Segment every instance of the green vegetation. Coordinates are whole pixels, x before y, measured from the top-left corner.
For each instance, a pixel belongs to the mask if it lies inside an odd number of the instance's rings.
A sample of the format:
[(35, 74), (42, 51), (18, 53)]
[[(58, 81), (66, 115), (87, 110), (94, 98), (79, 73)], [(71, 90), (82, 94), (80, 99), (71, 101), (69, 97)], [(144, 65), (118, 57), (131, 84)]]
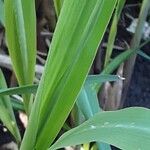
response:
[[(4, 3), (0, 0), (0, 7), (2, 7), (1, 2), (4, 6), (5, 18), (3, 22), (3, 15), (0, 10), (0, 20), (5, 27), (7, 44), (13, 67), (18, 83), (18, 87), (7, 88), (5, 79), (0, 71), (0, 119), (12, 134), (16, 140), (20, 150), (53, 150), (67, 146), (79, 145), (83, 144), (84, 149), (89, 149), (111, 150), (110, 144), (122, 149), (129, 150), (149, 150), (150, 144), (150, 110), (144, 108), (136, 107), (106, 112), (99, 105), (98, 93), (103, 89), (103, 82), (123, 82), (123, 78), (115, 74), (115, 70), (117, 70), (123, 62), (137, 55), (138, 54), (148, 59), (150, 57), (140, 50), (143, 46), (149, 42), (149, 39), (145, 42), (141, 44), (142, 30), (150, 7), (149, 0), (143, 0), (140, 17), (133, 40), (138, 39), (138, 45), (132, 44), (130, 48), (122, 52), (117, 56), (112, 59), (113, 47), (117, 32), (117, 27), (120, 16), (126, 0), (54, 0), (54, 4), (58, 20), (55, 29), (49, 49), (48, 55), (42, 76), (38, 84), (34, 84), (36, 59), (36, 20), (35, 1), (31, 0), (5, 0)], [(104, 62), (104, 67), (100, 74), (94, 75), (89, 75), (89, 72), (105, 32), (108, 26), (110, 23), (110, 29)], [(12, 107), (25, 111), (28, 117), (28, 124), (23, 139), (21, 139)], [(14, 94), (22, 95), (23, 102), (19, 102), (9, 97)], [(60, 132), (62, 128), (69, 130), (60, 137)], [(67, 120), (67, 116), (71, 116), (73, 124), (68, 124)], [(96, 142), (90, 147), (89, 142)], [(131, 72), (133, 68), (130, 68), (127, 73)], [(71, 129), (73, 125), (76, 128)]]

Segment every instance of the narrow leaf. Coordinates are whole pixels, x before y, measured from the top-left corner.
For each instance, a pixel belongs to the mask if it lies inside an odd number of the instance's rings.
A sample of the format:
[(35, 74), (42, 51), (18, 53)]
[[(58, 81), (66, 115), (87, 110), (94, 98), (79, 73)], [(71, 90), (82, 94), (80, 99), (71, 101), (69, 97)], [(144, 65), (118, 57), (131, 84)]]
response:
[(27, 94), (36, 93), (38, 86), (36, 83), (35, 85), (31, 85), (16, 87), (4, 89), (1, 89), (0, 92), (0, 96), (6, 95), (21, 94)]
[(150, 60), (150, 56), (143, 52), (144, 51), (139, 50), (138, 53), (139, 55), (149, 60)]
[(4, 24), (4, 2), (1, 0), (0, 1), (0, 22), (3, 26)]
[(109, 81), (108, 82), (121, 80), (124, 79), (119, 76), (115, 75), (100, 74), (98, 75), (89, 75), (86, 80), (85, 84), (89, 84), (92, 88), (96, 88), (99, 84)]
[(63, 3), (64, 0), (54, 0), (54, 4), (57, 17), (58, 15), (59, 17), (60, 13)]
[(12, 107), (16, 110), (19, 111), (17, 110), (25, 111), (24, 108), (23, 102), (22, 102), (17, 99), (11, 97), (10, 101), (11, 100)]
[[(10, 98), (9, 96), (0, 96), (0, 119), (12, 134), (15, 138), (18, 143), (22, 140), (21, 139), (18, 127), (17, 126), (14, 114), (11, 103)], [(4, 88), (8, 87), (6, 85), (5, 79), (1, 70), (0, 71), (0, 88)]]
[[(12, 62), (14, 71), (18, 80), (20, 86), (21, 85), (32, 84), (33, 82), (35, 72), (34, 70), (36, 58), (36, 34), (35, 5), (35, 1), (33, 0), (25, 0), (27, 1), (21, 0), (13, 0), (15, 1), (9, 0), (5, 0), (4, 4), (5, 16), (5, 22), (6, 36), (8, 47), (9, 52)], [(26, 95), (24, 98), (25, 107), (28, 113), (29, 106), (29, 103), (30, 97)]]
[(108, 38), (108, 42), (106, 51), (105, 62), (104, 66), (105, 66), (109, 63), (113, 49), (114, 44), (116, 35), (117, 33), (117, 29), (118, 21), (119, 21), (122, 10), (125, 3), (125, 0), (118, 0), (118, 1), (114, 15), (112, 23), (110, 30), (109, 36)]

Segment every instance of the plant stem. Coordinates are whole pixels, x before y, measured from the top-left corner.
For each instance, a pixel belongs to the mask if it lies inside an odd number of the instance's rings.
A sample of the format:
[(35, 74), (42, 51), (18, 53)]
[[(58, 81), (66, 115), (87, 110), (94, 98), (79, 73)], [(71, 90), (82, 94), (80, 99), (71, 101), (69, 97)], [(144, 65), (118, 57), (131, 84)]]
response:
[[(147, 15), (148, 15), (148, 11), (150, 7), (150, 3), (149, 0), (143, 0), (143, 1), (139, 17), (137, 27), (136, 26), (136, 31), (132, 40), (131, 43), (130, 49), (132, 50), (138, 48), (140, 44), (142, 38), (143, 30)], [(135, 62), (137, 55), (135, 55), (130, 58), (129, 59), (125, 64), (124, 69), (124, 76), (126, 80), (125, 79), (124, 84), (122, 96), (122, 103), (120, 107), (122, 107), (126, 98), (127, 94), (127, 93), (131, 79), (135, 63)]]

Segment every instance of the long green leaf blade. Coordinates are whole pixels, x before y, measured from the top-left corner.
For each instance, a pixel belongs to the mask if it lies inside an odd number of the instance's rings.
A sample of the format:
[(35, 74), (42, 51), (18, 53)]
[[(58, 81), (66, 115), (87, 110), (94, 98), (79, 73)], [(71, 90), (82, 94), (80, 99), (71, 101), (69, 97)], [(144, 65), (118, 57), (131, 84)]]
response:
[[(65, 0), (60, 14), (54, 35), (51, 45), (51, 47), (47, 62), (45, 68), (45, 70), (40, 83), (29, 121), (29, 123), (21, 146), (21, 150), (31, 150), (35, 148), (38, 150), (45, 150), (53, 141), (56, 136), (60, 130), (73, 106), (75, 102), (77, 96), (82, 86), (93, 60), (95, 56), (98, 45), (102, 38), (115, 6), (117, 0), (91, 0), (93, 1), (85, 0), (82, 1), (78, 0)], [(44, 126), (42, 122), (45, 122)]]
[(15, 71), (16, 71), (17, 78), (20, 84), (30, 84), (33, 82), (34, 72), (36, 46), (35, 37), (36, 39), (35, 32), (35, 12), (34, 1), (26, 0), (27, 1), (20, 0), (22, 1), (17, 0), (13, 1), (9, 0), (6, 0), (4, 4), (5, 8), (5, 16), (6, 30), (6, 34), (8, 45), (10, 56), (11, 56)]
[(132, 149), (141, 150), (149, 150), (150, 144), (150, 111), (149, 109), (141, 108), (128, 108), (123, 110), (108, 112), (102, 112), (97, 114), (92, 118), (78, 127), (75, 128), (65, 133), (49, 150), (53, 150), (67, 146), (72, 145), (76, 145), (93, 141), (99, 141), (107, 143), (116, 146), (121, 149), (126, 150), (134, 150)]
[(0, 92), (0, 96), (6, 95), (21, 94), (31, 94), (31, 93), (35, 94), (37, 90), (38, 86), (36, 83), (35, 85), (31, 85), (16, 87), (4, 89), (1, 89)]
[[(0, 89), (0, 96), (8, 95), (19, 94), (31, 94), (31, 93), (35, 94), (37, 90), (38, 86), (38, 84), (33, 84), (35, 85), (29, 85), (16, 87), (4, 89)], [(85, 84), (92, 84), (92, 86), (96, 85), (103, 82), (110, 81), (116, 81), (120, 79), (120, 77), (115, 75), (88, 75), (87, 80), (86, 78)]]
[(63, 3), (64, 0), (54, 0), (55, 11), (56, 11), (57, 16), (61, 15), (60, 14), (60, 13)]
[(108, 38), (108, 42), (106, 51), (105, 62), (104, 66), (105, 66), (109, 63), (113, 49), (113, 44), (114, 46), (115, 39), (117, 32), (117, 28), (118, 22), (120, 18), (121, 12), (125, 3), (125, 0), (118, 0), (118, 1), (114, 15), (112, 23), (110, 30), (109, 36)]
[[(0, 119), (12, 134), (15, 138), (18, 143), (21, 141), (21, 138), (18, 127), (17, 126), (14, 114), (12, 107), (11, 100), (10, 102), (10, 97), (8, 96), (0, 96)], [(1, 70), (0, 71), (0, 88), (4, 88), (8, 87), (6, 85), (5, 79)]]
[(4, 24), (4, 2), (1, 0), (0, 1), (0, 22), (3, 26)]
[[(35, 72), (34, 70), (36, 58), (36, 27), (35, 22), (36, 24), (35, 17), (35, 1), (33, 0), (25, 0), (27, 1), (21, 0), (13, 0), (15, 1), (10, 0), (6, 0), (4, 1), (5, 19), (5, 23), (6, 35), (9, 53), (11, 58), (14, 70), (17, 78), (20, 85), (32, 84), (33, 82)], [(28, 111), (29, 99), (31, 98), (27, 95), (24, 100), (25, 106), (27, 111)]]

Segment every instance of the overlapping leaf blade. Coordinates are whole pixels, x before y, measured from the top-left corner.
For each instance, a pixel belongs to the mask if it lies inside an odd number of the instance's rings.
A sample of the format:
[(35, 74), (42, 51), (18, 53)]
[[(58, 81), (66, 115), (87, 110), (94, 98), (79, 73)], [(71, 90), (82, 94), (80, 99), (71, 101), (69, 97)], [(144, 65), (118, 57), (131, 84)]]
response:
[[(36, 29), (35, 22), (36, 24), (35, 17), (34, 0), (25, 0), (27, 1), (21, 0), (13, 0), (15, 1), (9, 0), (5, 0), (4, 5), (5, 9), (5, 23), (6, 35), (9, 52), (13, 65), (13, 67), (20, 85), (31, 84), (33, 83), (34, 75), (34, 71), (36, 56)], [(25, 106), (27, 110), (28, 108), (29, 99), (28, 95), (25, 99)]]
[[(29, 85), (16, 87), (8, 88), (4, 89), (4, 88), (0, 90), (0, 96), (8, 95), (19, 94), (32, 94), (30, 93), (36, 94), (37, 88), (38, 88), (38, 84), (32, 84), (34, 85)], [(93, 88), (97, 85), (103, 82), (110, 81), (116, 81), (120, 79), (120, 77), (115, 75), (88, 75), (86, 80), (85, 83), (86, 84), (90, 84)]]
[(38, 86), (37, 84), (33, 84), (35, 85), (31, 85), (16, 87), (4, 89), (1, 89), (0, 92), (0, 96), (6, 95), (21, 94), (29, 94), (34, 93), (35, 94), (37, 90)]
[(107, 47), (106, 51), (105, 62), (104, 66), (105, 66), (109, 63), (112, 53), (115, 40), (116, 35), (117, 33), (117, 29), (118, 21), (119, 21), (122, 10), (125, 3), (125, 0), (118, 0), (118, 4), (117, 4), (115, 12), (113, 18), (112, 24), (110, 29), (110, 33), (109, 34)]
[[(118, 76), (112, 75), (91, 75), (89, 76), (88, 76), (86, 81), (84, 85), (81, 90), (76, 102), (78, 107), (82, 113), (83, 113), (86, 120), (87, 120), (92, 117), (93, 117), (93, 115), (101, 111), (98, 100), (96, 87), (101, 83), (108, 81), (116, 81), (120, 79)], [(97, 142), (97, 146), (101, 149), (103, 150), (105, 147), (105, 150), (110, 150), (111, 149), (109, 145), (108, 144), (100, 143)]]
[(143, 150), (149, 150), (150, 144), (150, 115), (150, 111), (149, 109), (141, 108), (129, 108), (121, 110), (112, 112), (113, 111), (107, 112), (102, 112), (97, 114), (92, 118), (87, 121), (78, 127), (75, 128), (65, 133), (49, 150), (53, 150), (67, 146), (71, 145), (75, 145), (89, 142), (94, 141), (99, 141), (111, 144), (112, 145), (116, 146), (121, 149), (126, 150), (140, 149)]
[(2, 0), (0, 0), (0, 22), (3, 26), (4, 24), (4, 4)]
[(63, 3), (64, 0), (54, 0), (55, 10), (58, 17), (60, 15), (60, 11), (62, 7)]
[[(18, 127), (17, 126), (14, 114), (11, 103), (10, 98), (9, 96), (0, 96), (0, 119), (3, 123), (5, 125), (15, 138), (18, 143), (22, 140), (21, 139)], [(6, 84), (5, 79), (1, 70), (0, 71), (0, 88), (7, 88)]]
[(97, 91), (96, 89), (97, 85), (98, 85), (107, 81), (116, 81), (120, 80), (120, 77), (115, 75), (89, 75), (86, 80), (84, 85), (81, 90), (76, 102), (78, 107), (79, 107), (82, 112), (84, 115), (86, 119), (86, 120), (93, 116), (96, 113), (100, 111), (100, 109), (97, 96)]
[[(34, 149), (34, 147), (38, 150), (46, 149), (52, 142), (58, 133), (62, 126), (75, 102), (77, 96), (88, 72), (95, 55), (98, 45), (101, 40), (105, 30), (115, 6), (117, 0), (94, 0), (90, 1), (86, 0), (81, 1), (79, 0), (65, 0), (58, 21), (52, 42), (48, 58), (43, 76), (39, 86), (29, 122), (21, 148), (23, 150), (27, 149), (30, 150)], [(43, 121), (45, 123), (43, 126)]]

